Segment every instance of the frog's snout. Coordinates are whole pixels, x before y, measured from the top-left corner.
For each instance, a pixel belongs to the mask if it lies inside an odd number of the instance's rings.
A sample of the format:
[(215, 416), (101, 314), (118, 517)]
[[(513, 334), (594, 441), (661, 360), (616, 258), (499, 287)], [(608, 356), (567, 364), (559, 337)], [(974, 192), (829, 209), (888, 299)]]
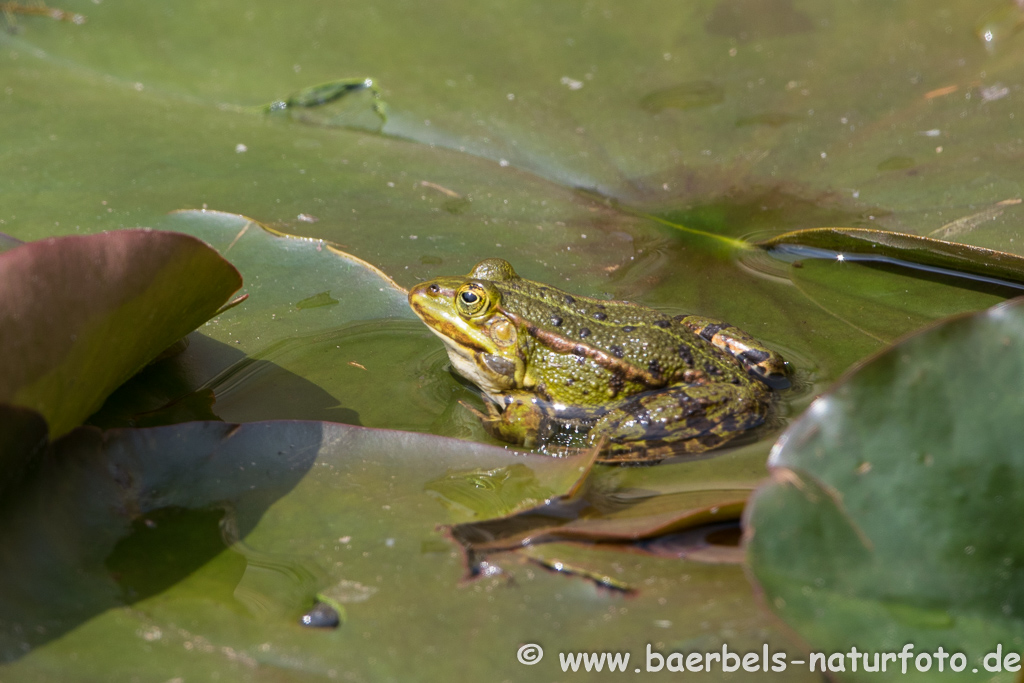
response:
[(427, 281), (416, 285), (409, 290), (408, 301), (411, 308), (425, 322), (440, 316), (447, 315), (451, 305), (450, 299), (454, 296), (454, 292), (435, 281)]

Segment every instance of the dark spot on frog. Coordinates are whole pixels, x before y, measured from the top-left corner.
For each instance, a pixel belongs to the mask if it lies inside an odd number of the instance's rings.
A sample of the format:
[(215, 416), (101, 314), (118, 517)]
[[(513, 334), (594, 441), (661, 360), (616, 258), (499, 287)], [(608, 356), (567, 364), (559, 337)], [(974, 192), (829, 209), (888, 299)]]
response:
[(662, 370), (660, 364), (657, 359), (651, 359), (648, 364), (648, 370), (653, 377), (660, 379), (662, 374)]
[(565, 295), (564, 300), (565, 303), (570, 305), (575, 304), (575, 300), (572, 296), (568, 295)]
[(610, 353), (617, 358), (621, 359), (623, 357), (624, 353), (623, 349), (616, 345), (614, 345), (609, 348)]
[(557, 316), (552, 316), (551, 320), (551, 324), (556, 327), (561, 325), (563, 321), (561, 317)]
[(716, 323), (707, 326), (700, 331), (699, 336), (709, 341), (711, 341), (716, 334), (718, 334), (725, 325)]
[(602, 321), (607, 319), (607, 315), (605, 313), (598, 311), (593, 314), (593, 318), (597, 320)]
[(685, 314), (681, 314), (673, 317), (673, 321), (681, 323), (687, 316)]
[(749, 349), (738, 355), (738, 358), (745, 363), (756, 364), (765, 361), (769, 356), (768, 352), (757, 349)]
[(704, 369), (708, 375), (719, 376), (723, 374), (721, 369), (719, 367), (709, 364), (705, 364)]
[(609, 381), (610, 397), (615, 397), (621, 392), (625, 385), (625, 377), (623, 373), (619, 372), (614, 372)]
[(655, 326), (663, 329), (671, 327), (671, 321), (667, 320), (660, 320), (653, 323)]
[(582, 346), (577, 345), (573, 347), (572, 353), (579, 358), (581, 362), (584, 357), (585, 357), (586, 353), (586, 349)]
[(580, 338), (584, 338), (588, 337), (591, 333), (590, 329), (584, 327), (579, 330), (579, 336)]
[(692, 367), (693, 365), (693, 359), (692, 354), (690, 348), (684, 344), (679, 346), (678, 350), (678, 354), (681, 359), (685, 362), (687, 366)]
[(644, 426), (649, 426), (652, 422), (651, 412), (639, 401), (629, 401), (623, 408), (624, 412), (630, 415), (635, 421)]
[(574, 380), (573, 378), (569, 378), (564, 381), (565, 386), (573, 386), (574, 384)]
[(440, 288), (437, 284), (433, 284), (428, 287), (429, 292), (433, 294), (435, 294), (439, 293), (440, 289)]
[(633, 326), (625, 326), (621, 328), (623, 332), (629, 333), (634, 332), (636, 328)]

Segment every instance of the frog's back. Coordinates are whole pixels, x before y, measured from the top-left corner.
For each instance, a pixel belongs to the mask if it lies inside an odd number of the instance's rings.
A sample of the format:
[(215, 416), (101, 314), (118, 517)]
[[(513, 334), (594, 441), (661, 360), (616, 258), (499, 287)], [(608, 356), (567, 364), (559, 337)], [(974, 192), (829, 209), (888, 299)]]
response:
[(749, 381), (741, 363), (706, 339), (695, 334), (683, 322), (683, 316), (672, 317), (650, 308), (628, 302), (599, 300), (570, 294), (542, 284), (520, 279), (501, 283), (503, 309), (519, 317), (539, 348), (534, 353), (544, 354), (540, 365), (553, 368), (556, 373), (562, 371), (564, 364), (558, 362), (558, 356), (573, 356), (593, 374), (603, 369), (608, 376), (609, 398), (624, 390), (627, 394), (680, 382), (699, 384), (710, 381), (742, 383)]

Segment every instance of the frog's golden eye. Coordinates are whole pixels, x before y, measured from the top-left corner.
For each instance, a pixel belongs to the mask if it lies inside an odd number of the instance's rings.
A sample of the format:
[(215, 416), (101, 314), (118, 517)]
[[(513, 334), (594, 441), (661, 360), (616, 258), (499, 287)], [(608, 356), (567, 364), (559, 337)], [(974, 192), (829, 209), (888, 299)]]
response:
[(456, 306), (460, 314), (464, 317), (471, 318), (487, 310), (488, 304), (488, 300), (487, 293), (481, 285), (474, 283), (468, 283), (460, 288), (456, 296)]

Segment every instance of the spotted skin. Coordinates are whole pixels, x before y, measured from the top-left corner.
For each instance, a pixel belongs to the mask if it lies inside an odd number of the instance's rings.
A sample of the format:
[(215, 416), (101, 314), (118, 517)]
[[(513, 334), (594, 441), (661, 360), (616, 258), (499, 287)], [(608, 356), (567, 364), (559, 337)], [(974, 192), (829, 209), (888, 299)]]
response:
[(445, 343), (454, 368), (479, 386), (489, 401), (482, 423), (496, 438), (529, 446), (541, 446), (560, 430), (587, 432), (592, 442), (603, 440), (607, 443), (600, 459), (607, 462), (653, 462), (673, 454), (701, 452), (721, 445), (765, 420), (775, 388), (782, 388), (787, 372), (781, 357), (732, 325), (697, 316), (671, 316), (628, 302), (599, 300), (571, 294), (519, 277), (508, 263), (498, 258), (479, 263), (467, 277), (437, 277), (410, 290), (410, 306)]
[(788, 387), (789, 383), (785, 362), (780, 354), (769, 349), (745, 332), (727, 323), (700, 316), (677, 316), (676, 320), (695, 334), (734, 356), (753, 374), (775, 388), (780, 389)]

